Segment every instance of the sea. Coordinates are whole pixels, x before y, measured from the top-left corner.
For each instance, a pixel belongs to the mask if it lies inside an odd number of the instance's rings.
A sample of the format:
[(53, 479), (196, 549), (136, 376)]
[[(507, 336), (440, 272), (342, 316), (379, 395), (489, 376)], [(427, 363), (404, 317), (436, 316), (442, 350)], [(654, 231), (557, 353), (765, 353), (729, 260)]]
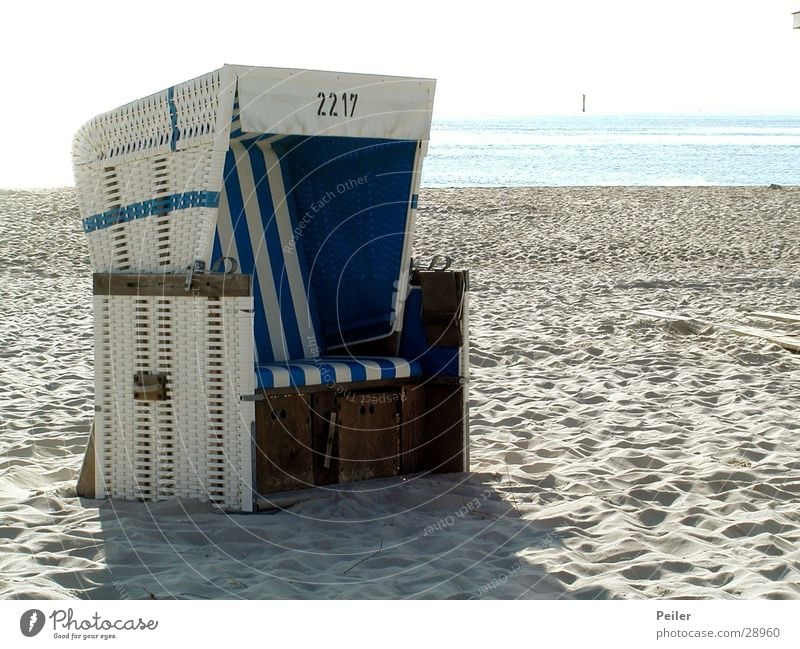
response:
[(422, 185), (426, 187), (505, 186), (566, 186), (663, 185), (686, 186), (717, 185), (800, 185), (800, 115), (709, 115), (705, 114), (659, 115), (596, 115), (580, 113), (576, 115), (434, 120), (428, 153), (423, 169)]

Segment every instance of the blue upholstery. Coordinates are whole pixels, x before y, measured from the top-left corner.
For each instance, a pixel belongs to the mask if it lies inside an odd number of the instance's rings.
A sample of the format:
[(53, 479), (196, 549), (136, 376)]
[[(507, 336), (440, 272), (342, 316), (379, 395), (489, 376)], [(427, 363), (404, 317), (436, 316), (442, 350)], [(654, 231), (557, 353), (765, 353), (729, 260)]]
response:
[(297, 221), (292, 204), (286, 201), (285, 188), (280, 165), (269, 139), (244, 144), (233, 142), (226, 156), (223, 189), (220, 200), (214, 257), (227, 256), (237, 260), (241, 272), (254, 275), (254, 321), (256, 362), (270, 362), (318, 355), (323, 351), (318, 334), (317, 312), (313, 294), (309, 289), (309, 276), (304, 256), (297, 246)]
[(420, 376), (421, 372), (420, 362), (410, 363), (400, 358), (380, 357), (365, 357), (331, 356), (322, 358), (291, 361), (280, 363), (259, 364), (256, 368), (258, 389), (290, 387), (300, 387), (312, 385), (333, 385), (355, 381), (380, 380)]
[(398, 283), (406, 262), (408, 218), (414, 203), (411, 191), (417, 143), (412, 141), (332, 137), (305, 137), (241, 132), (238, 107), (235, 103), (230, 148), (227, 152), (212, 259), (233, 257), (242, 273), (253, 274), (255, 361), (259, 389), (305, 386), (420, 376), (422, 365), (399, 358), (328, 356), (325, 349), (333, 345), (385, 337), (395, 328)]
[(424, 375), (429, 376), (439, 376), (456, 377), (460, 375), (459, 356), (461, 348), (453, 346), (431, 346), (428, 341), (425, 328), (422, 319), (422, 290), (418, 287), (414, 287), (410, 292), (405, 305), (403, 326), (400, 345), (400, 355), (420, 364)]
[(394, 330), (398, 297), (397, 282), (409, 261), (403, 257), (410, 234), (408, 221), (412, 202), (411, 189), (417, 143), (413, 141), (334, 137), (311, 137), (291, 136), (282, 138), (273, 145), (280, 158), (287, 190), (287, 200), (292, 203), (302, 228), (302, 245), (310, 275), (310, 282), (319, 306), (320, 333), (326, 347), (385, 337)]

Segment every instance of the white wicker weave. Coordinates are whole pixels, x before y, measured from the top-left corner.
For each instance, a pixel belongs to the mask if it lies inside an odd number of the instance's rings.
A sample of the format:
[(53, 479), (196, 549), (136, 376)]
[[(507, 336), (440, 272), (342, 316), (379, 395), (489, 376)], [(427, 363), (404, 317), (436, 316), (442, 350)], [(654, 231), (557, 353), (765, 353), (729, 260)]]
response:
[[(217, 211), (213, 198), (220, 191), (225, 153), (228, 147), (236, 78), (228, 67), (137, 101), (95, 118), (82, 127), (74, 138), (73, 159), (80, 212), (84, 219), (100, 215), (112, 216), (121, 210), (131, 219), (110, 227), (87, 230), (91, 260), (95, 272), (123, 271), (154, 272), (182, 271), (196, 260), (209, 262)], [(132, 214), (131, 205), (138, 205), (144, 218)], [(180, 200), (201, 205), (186, 209)], [(204, 197), (212, 197), (207, 206), (202, 205)]]
[[(96, 496), (151, 500), (177, 496), (209, 501), (228, 509), (249, 511), (252, 506), (251, 481), (251, 428), (254, 417), (253, 403), (239, 399), (242, 394), (252, 394), (255, 389), (252, 362), (252, 298), (142, 297), (137, 296), (95, 296), (96, 429)], [(134, 401), (132, 381), (137, 372), (158, 372), (167, 376), (167, 401)]]

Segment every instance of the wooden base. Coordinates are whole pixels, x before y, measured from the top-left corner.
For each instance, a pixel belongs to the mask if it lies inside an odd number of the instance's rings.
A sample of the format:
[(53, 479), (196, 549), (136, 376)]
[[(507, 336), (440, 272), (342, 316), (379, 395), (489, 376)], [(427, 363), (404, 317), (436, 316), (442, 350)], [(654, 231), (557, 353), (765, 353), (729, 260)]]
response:
[(422, 383), (386, 382), (371, 382), (369, 390), (359, 384), (345, 385), (343, 390), (265, 391), (256, 405), (256, 443), (255, 482), (257, 493), (262, 495), (313, 486), (348, 482), (422, 472), (455, 472), (468, 470), (464, 430), (464, 391), (462, 385), (454, 381)]
[(407, 403), (410, 410), (407, 421), (407, 438), (405, 442), (406, 463), (404, 473), (429, 472), (459, 472), (468, 470), (468, 451), (465, 433), (464, 410), (464, 385), (444, 382), (432, 382), (409, 391), (412, 396)]
[(93, 499), (96, 497), (95, 483), (95, 436), (94, 423), (92, 423), (90, 434), (81, 469), (76, 487), (76, 492), (79, 497)]
[[(463, 385), (454, 380), (440, 379), (426, 382), (390, 381), (345, 384), (342, 391), (316, 386), (302, 392), (292, 389), (261, 391), (262, 399), (256, 402), (255, 475), (254, 483), (257, 494), (262, 495), (299, 490), (317, 485), (325, 485), (424, 472), (457, 472), (469, 470), (465, 433)], [(94, 429), (93, 425), (77, 486), (78, 497), (95, 498), (95, 470)]]

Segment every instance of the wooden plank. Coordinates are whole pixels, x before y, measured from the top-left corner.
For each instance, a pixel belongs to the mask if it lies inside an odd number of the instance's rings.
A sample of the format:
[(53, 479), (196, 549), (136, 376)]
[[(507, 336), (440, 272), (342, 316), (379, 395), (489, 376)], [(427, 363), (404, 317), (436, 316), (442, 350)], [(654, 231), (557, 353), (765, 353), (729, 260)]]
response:
[(794, 353), (800, 353), (800, 338), (782, 335), (762, 329), (753, 327), (735, 325), (717, 324), (712, 325), (733, 334), (748, 337), (755, 337), (780, 346)]
[(347, 482), (398, 475), (400, 467), (399, 455), (400, 435), (399, 414), (400, 394), (396, 392), (371, 392), (354, 395), (338, 400), (338, 417), (339, 425), (337, 431), (339, 466), (339, 482)]
[(447, 346), (459, 346), (463, 344), (461, 332), (461, 322), (466, 281), (465, 274), (461, 271), (418, 271), (416, 275), (422, 289), (422, 318), (429, 344)]
[(331, 430), (330, 422), (336, 412), (336, 404), (335, 391), (329, 389), (322, 392), (316, 392), (308, 394), (312, 408), (313, 463), (314, 481), (317, 485), (335, 484), (339, 480), (338, 466), (338, 442), (335, 428), (330, 451), (328, 466), (325, 467), (328, 448), (329, 434)]
[(89, 438), (78, 480), (76, 487), (76, 492), (79, 497), (92, 499), (96, 498), (95, 483), (95, 426), (93, 421)]
[(783, 335), (760, 328), (707, 321), (676, 314), (671, 314), (657, 311), (641, 310), (633, 310), (636, 314), (672, 321), (684, 321), (713, 327), (729, 333), (746, 337), (754, 337), (775, 344), (795, 353), (800, 353), (800, 338)]
[(334, 411), (331, 415), (328, 424), (328, 431), (323, 467), (328, 470), (331, 466), (336, 429), (337, 429), (337, 413)]
[(447, 383), (438, 383), (430, 382), (425, 387), (424, 437), (420, 449), (420, 458), (418, 470), (426, 470), (434, 472), (460, 472), (464, 470), (465, 462), (464, 434), (464, 392), (463, 385), (454, 385)]
[(761, 318), (775, 320), (783, 322), (800, 324), (800, 315), (780, 313), (776, 312), (753, 312), (748, 315)]
[(424, 386), (417, 385), (415, 386), (404, 386), (401, 390), (401, 419), (400, 468), (401, 474), (415, 473), (421, 469), (421, 446), (424, 434), (425, 390)]
[(93, 276), (93, 291), (95, 295), (159, 296), (180, 297), (246, 297), (251, 295), (251, 274), (193, 273), (191, 288), (188, 292), (185, 286), (186, 276), (171, 274), (142, 274), (96, 273)]
[(256, 490), (260, 494), (304, 488), (314, 485), (314, 464), (310, 406), (301, 393), (289, 396), (272, 397), (256, 403)]

